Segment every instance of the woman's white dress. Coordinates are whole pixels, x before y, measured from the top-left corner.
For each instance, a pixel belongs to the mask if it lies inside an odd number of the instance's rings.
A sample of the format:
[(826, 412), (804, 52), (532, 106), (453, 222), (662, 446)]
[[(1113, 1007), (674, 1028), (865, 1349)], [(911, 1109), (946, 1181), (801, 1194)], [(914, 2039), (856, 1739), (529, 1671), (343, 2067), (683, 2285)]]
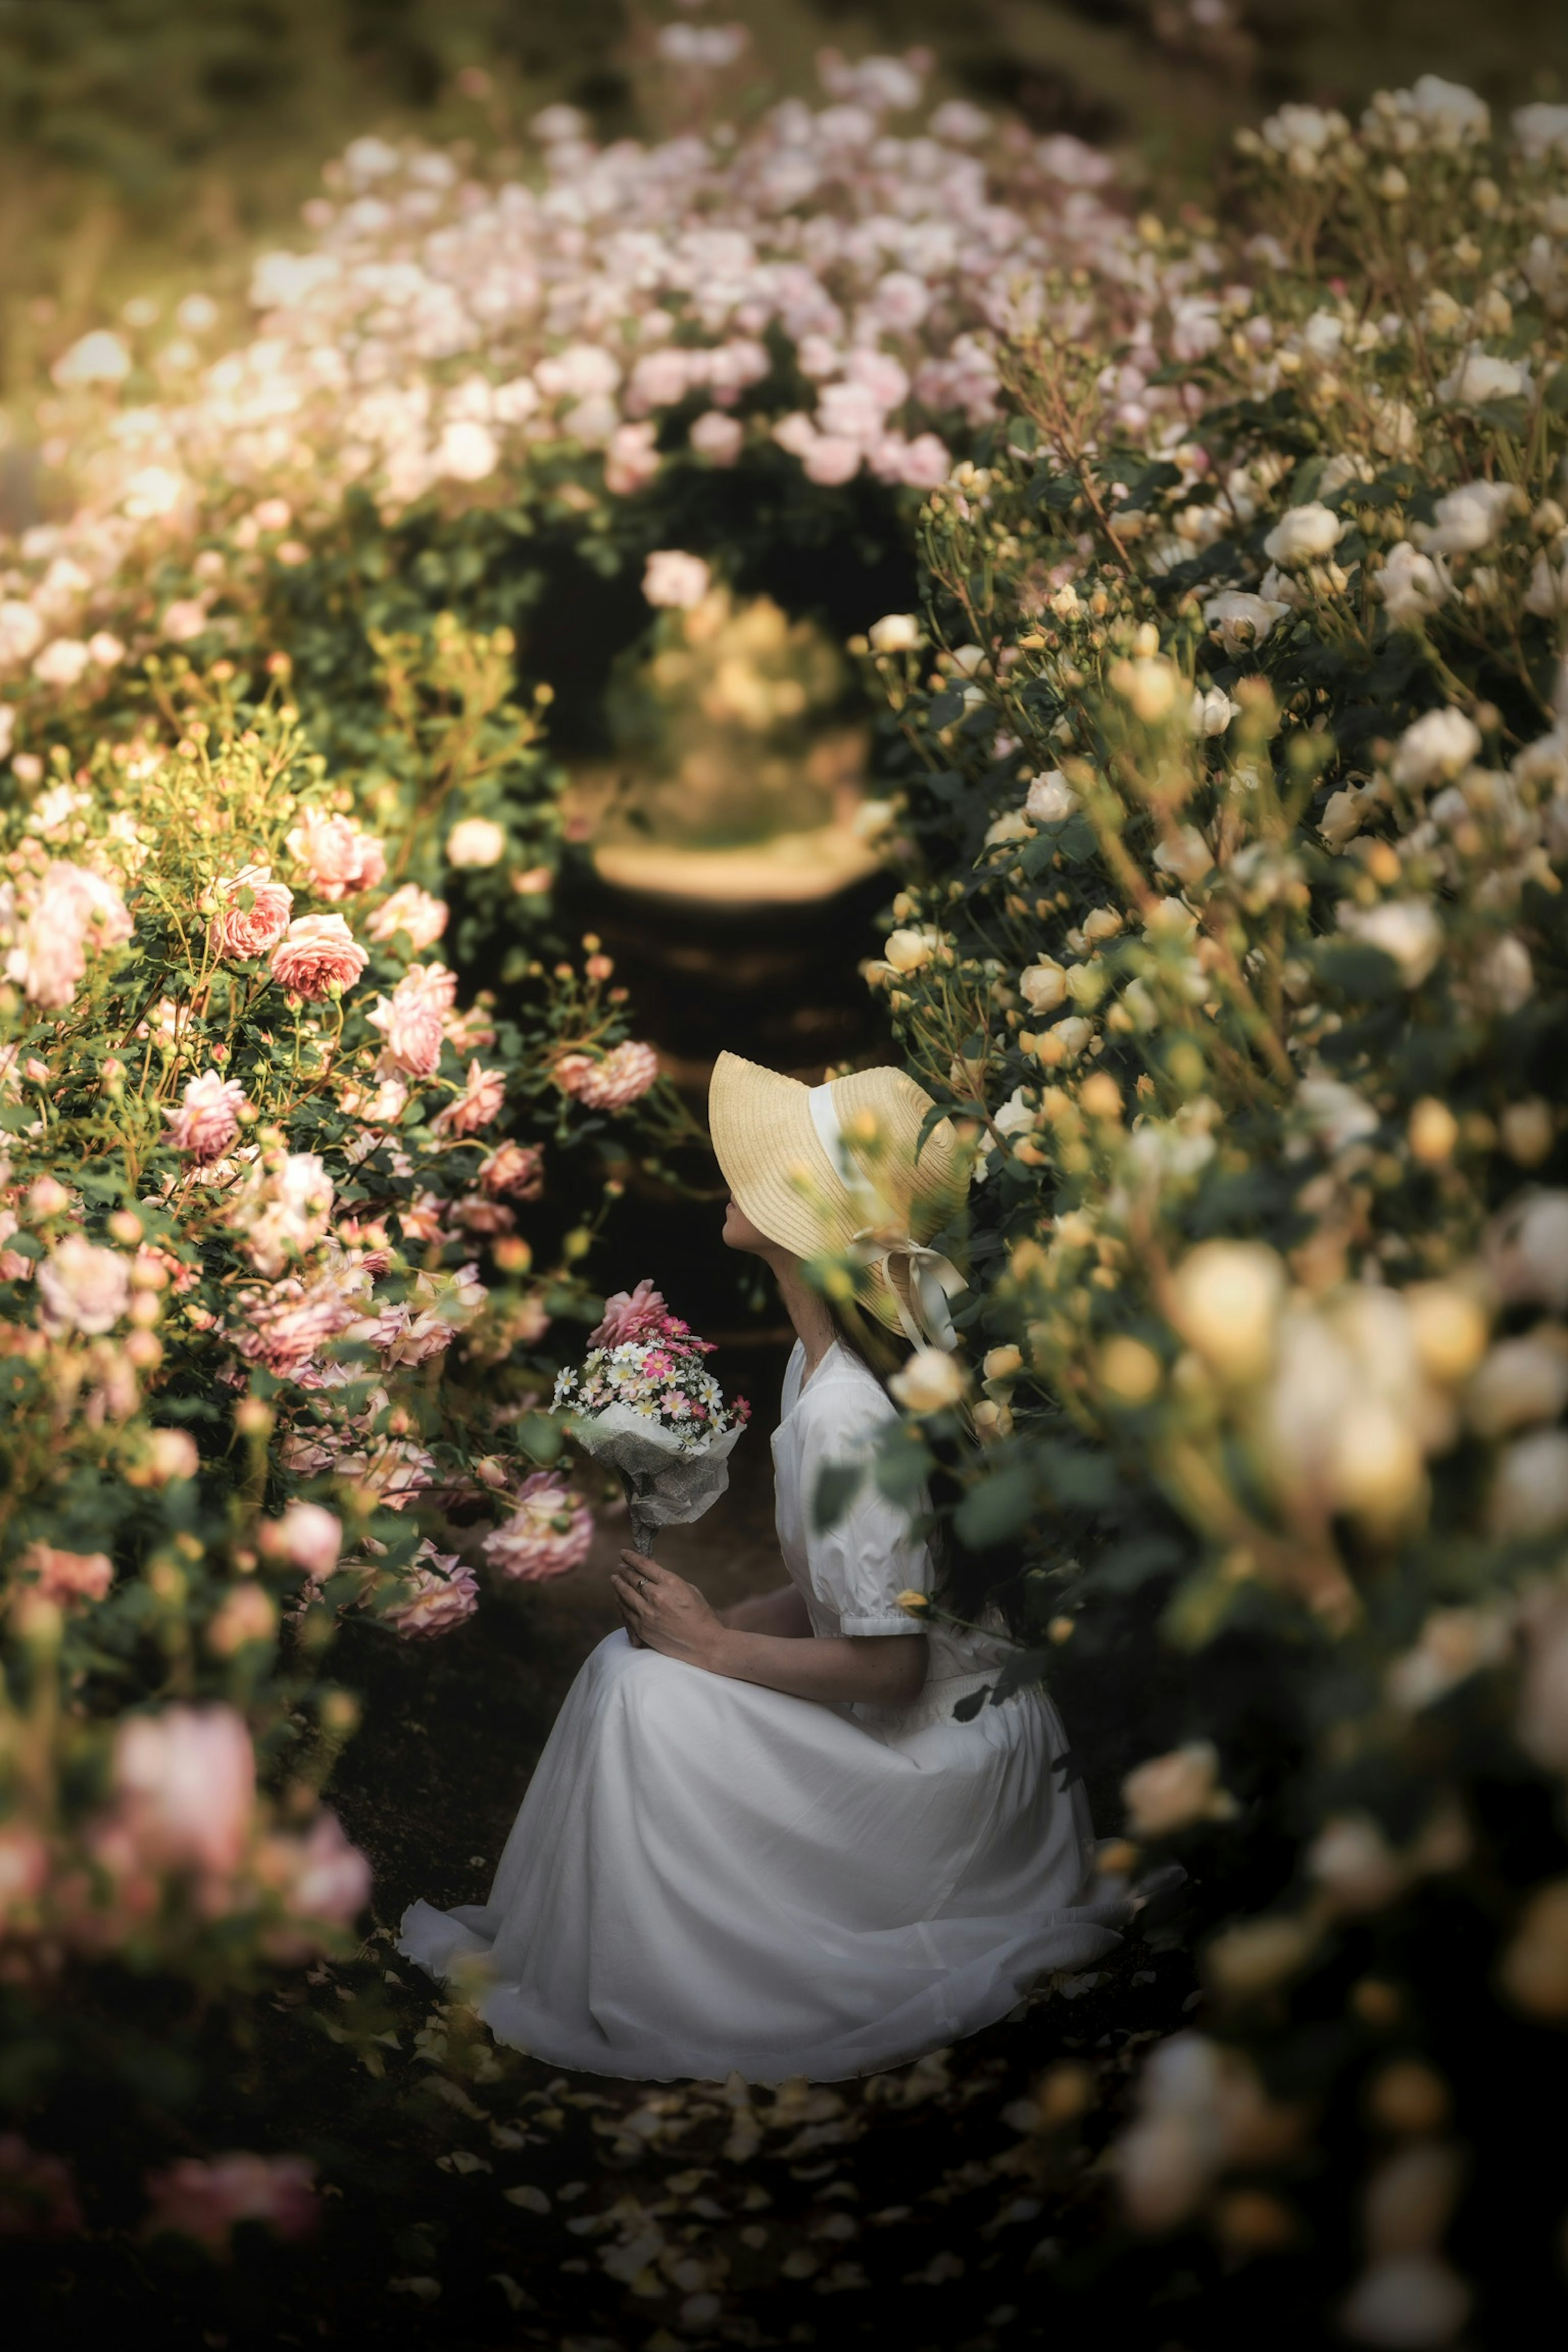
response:
[[(1041, 1972), (1088, 1966), (1117, 1943), (1118, 1895), (1093, 1878), (1091, 1830), (1081, 1784), (1064, 1790), (1052, 1765), (1067, 1745), (1056, 1709), (1037, 1687), (955, 1722), (953, 1702), (994, 1678), (1004, 1650), (988, 1637), (936, 1629), (923, 1696), (907, 1707), (830, 1706), (716, 1675), (609, 1635), (592, 1654), (567, 1696), (502, 1853), (488, 1903), (442, 1913), (418, 1901), (405, 1914), (398, 1949), (436, 1975), (458, 1982), (499, 2039), (555, 2065), (626, 2078), (841, 2079), (909, 2060), (1000, 2019)], [(835, 1345), (803, 1389), (799, 1345), (786, 1371), (781, 1423), (773, 1437), (779, 1544), (818, 1636), (904, 1634), (912, 1630), (895, 1596), (932, 1586), (931, 1560), (868, 1475), (847, 1515), (826, 1533), (815, 1528), (812, 1503), (824, 1465), (852, 1459), (893, 1409), (872, 1375), (846, 1348)]]

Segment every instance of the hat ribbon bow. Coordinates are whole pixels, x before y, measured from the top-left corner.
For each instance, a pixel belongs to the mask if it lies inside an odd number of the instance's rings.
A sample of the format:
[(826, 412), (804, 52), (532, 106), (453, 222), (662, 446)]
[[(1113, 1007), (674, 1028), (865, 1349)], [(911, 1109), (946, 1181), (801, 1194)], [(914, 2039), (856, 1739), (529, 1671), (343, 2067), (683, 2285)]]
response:
[[(882, 1270), (906, 1336), (913, 1346), (931, 1345), (950, 1353), (957, 1348), (958, 1339), (947, 1302), (968, 1287), (965, 1278), (949, 1258), (934, 1249), (915, 1243), (912, 1238), (867, 1227), (854, 1235), (850, 1246), (858, 1263), (868, 1270)], [(892, 1279), (889, 1260), (901, 1259), (908, 1268), (909, 1302)]]

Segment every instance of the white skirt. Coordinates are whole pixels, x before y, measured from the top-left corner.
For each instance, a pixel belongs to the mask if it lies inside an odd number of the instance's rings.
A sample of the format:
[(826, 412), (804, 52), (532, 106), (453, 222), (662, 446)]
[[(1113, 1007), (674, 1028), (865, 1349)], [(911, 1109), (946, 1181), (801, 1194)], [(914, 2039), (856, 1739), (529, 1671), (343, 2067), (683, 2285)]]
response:
[(1125, 1899), (1094, 1880), (1092, 1836), (1082, 1786), (1059, 1790), (1051, 1766), (1066, 1744), (1056, 1709), (1037, 1688), (955, 1723), (951, 1706), (982, 1676), (931, 1684), (914, 1707), (852, 1713), (723, 1677), (632, 1645), (620, 1631), (603, 1641), (574, 1681), (529, 1787), (486, 1903), (442, 1913), (418, 1901), (405, 1914), (398, 1949), (471, 1999), (497, 2038), (552, 2065), (631, 2079), (837, 2080), (896, 2065), (996, 2021), (1043, 1972), (1088, 1967), (1116, 1944)]

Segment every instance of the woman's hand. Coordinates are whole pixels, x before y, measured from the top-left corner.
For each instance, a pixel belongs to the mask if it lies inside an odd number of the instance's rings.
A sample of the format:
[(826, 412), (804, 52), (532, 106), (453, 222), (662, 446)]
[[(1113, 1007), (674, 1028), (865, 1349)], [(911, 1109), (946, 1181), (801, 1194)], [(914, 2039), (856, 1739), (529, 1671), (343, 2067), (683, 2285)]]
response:
[(719, 1671), (717, 1661), (726, 1631), (706, 1599), (695, 1587), (647, 1557), (627, 1549), (621, 1554), (623, 1569), (612, 1572), (612, 1581), (628, 1635), (635, 1646), (644, 1646), (710, 1671)]

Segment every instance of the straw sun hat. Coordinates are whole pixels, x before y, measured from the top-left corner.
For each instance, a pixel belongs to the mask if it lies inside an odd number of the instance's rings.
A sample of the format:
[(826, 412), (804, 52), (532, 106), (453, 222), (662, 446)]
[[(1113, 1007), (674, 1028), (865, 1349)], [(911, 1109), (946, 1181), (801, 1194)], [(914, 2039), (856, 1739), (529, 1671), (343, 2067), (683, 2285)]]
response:
[(715, 1065), (709, 1101), (710, 1128), (719, 1164), (738, 1206), (761, 1234), (804, 1259), (845, 1259), (858, 1269), (858, 1297), (866, 1307), (916, 1345), (956, 1345), (946, 1301), (967, 1286), (955, 1266), (929, 1244), (965, 1197), (967, 1172), (958, 1138), (943, 1118), (920, 1140), (933, 1102), (908, 1074), (889, 1066), (848, 1074), (815, 1087), (724, 1052)]

